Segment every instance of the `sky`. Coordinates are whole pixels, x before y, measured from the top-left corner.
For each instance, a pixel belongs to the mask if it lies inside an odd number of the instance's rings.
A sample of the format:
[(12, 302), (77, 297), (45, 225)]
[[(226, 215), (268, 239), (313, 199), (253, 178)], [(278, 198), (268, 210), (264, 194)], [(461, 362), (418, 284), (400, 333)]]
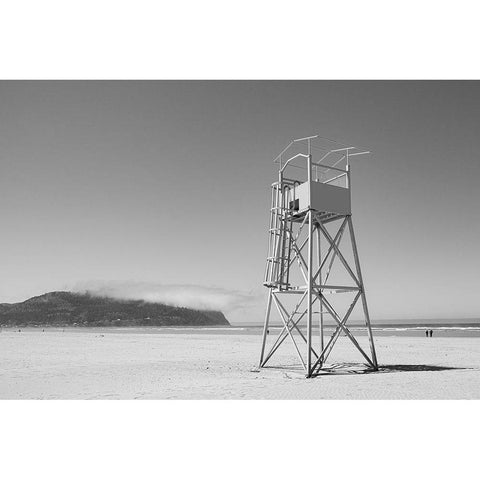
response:
[(373, 154), (352, 160), (353, 221), (372, 320), (480, 317), (478, 295), (480, 264), (480, 164), (477, 141), (480, 130), (480, 82), (445, 81), (1, 81), (0, 86), (0, 186), (1, 250), (0, 302), (15, 302), (53, 290), (86, 290), (223, 310), (232, 323), (262, 323), (267, 290), (262, 286), (266, 255), (271, 183), (276, 180), (276, 167), (271, 161), (292, 139), (317, 134), (367, 148)]

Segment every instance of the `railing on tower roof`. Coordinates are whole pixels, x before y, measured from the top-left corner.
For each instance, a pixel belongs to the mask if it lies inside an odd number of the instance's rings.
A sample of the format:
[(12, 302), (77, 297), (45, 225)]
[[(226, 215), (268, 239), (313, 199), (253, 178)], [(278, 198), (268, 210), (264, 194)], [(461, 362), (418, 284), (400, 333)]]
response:
[[(316, 135), (292, 140), (273, 161), (279, 165), (279, 173), (283, 176), (286, 169), (294, 168), (308, 172), (308, 159), (311, 154), (312, 157), (312, 180), (318, 181), (324, 183), (331, 183), (348, 188), (347, 176), (351, 158), (355, 156), (369, 154), (370, 152), (360, 147), (344, 144), (319, 135)], [(340, 184), (345, 180), (345, 185)]]

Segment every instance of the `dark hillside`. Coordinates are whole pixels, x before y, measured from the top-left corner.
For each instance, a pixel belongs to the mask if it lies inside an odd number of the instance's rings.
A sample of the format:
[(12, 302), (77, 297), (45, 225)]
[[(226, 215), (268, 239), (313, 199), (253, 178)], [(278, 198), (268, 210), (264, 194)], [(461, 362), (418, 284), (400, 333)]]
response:
[(0, 326), (142, 326), (207, 326), (222, 325), (229, 326), (229, 323), (221, 311), (204, 311), (145, 302), (140, 300), (121, 300), (105, 297), (98, 297), (87, 294), (81, 294), (69, 292), (51, 292), (43, 295), (31, 298), (21, 303), (9, 304), (0, 304)]

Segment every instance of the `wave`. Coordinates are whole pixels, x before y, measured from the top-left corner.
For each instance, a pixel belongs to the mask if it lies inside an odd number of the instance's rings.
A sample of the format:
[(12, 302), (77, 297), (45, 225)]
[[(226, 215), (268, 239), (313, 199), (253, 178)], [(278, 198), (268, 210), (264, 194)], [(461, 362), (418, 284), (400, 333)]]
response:
[(463, 330), (480, 331), (480, 327), (465, 327), (451, 326), (447, 327), (443, 326), (438, 326), (440, 327), (429, 325), (424, 326), (408, 327), (376, 327), (372, 326), (372, 330), (385, 331), (401, 331), (424, 330), (430, 330), (428, 329), (437, 330)]
[(156, 327), (150, 326), (139, 326), (137, 327), (112, 327), (112, 329), (117, 330), (132, 331), (133, 329), (142, 330), (149, 330), (147, 331), (156, 330), (176, 330), (180, 331), (191, 330), (204, 330), (227, 331), (242, 331), (248, 329), (245, 327), (227, 327), (223, 326), (213, 327), (208, 327), (186, 326), (179, 327), (169, 326)]

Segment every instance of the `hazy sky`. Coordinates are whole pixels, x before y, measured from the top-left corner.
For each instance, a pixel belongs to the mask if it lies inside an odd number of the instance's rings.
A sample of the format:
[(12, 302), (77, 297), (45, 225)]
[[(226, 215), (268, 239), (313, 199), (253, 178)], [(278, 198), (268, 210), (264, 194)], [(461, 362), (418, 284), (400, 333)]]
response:
[(184, 295), (186, 304), (222, 307), (233, 322), (262, 322), (265, 290), (262, 285), (265, 262), (270, 194), (269, 187), (277, 174), (272, 160), (291, 139), (317, 133), (371, 149), (371, 157), (358, 157), (352, 165), (353, 217), (372, 319), (480, 317), (480, 266), (480, 162), (477, 143), (480, 130), (480, 82), (339, 82), (335, 81), (235, 82), (0, 82), (0, 164), (1, 264), (0, 302), (21, 301), (33, 295), (60, 289), (98, 288), (111, 292), (145, 291), (146, 297), (164, 299), (166, 292), (174, 292), (177, 299)]

